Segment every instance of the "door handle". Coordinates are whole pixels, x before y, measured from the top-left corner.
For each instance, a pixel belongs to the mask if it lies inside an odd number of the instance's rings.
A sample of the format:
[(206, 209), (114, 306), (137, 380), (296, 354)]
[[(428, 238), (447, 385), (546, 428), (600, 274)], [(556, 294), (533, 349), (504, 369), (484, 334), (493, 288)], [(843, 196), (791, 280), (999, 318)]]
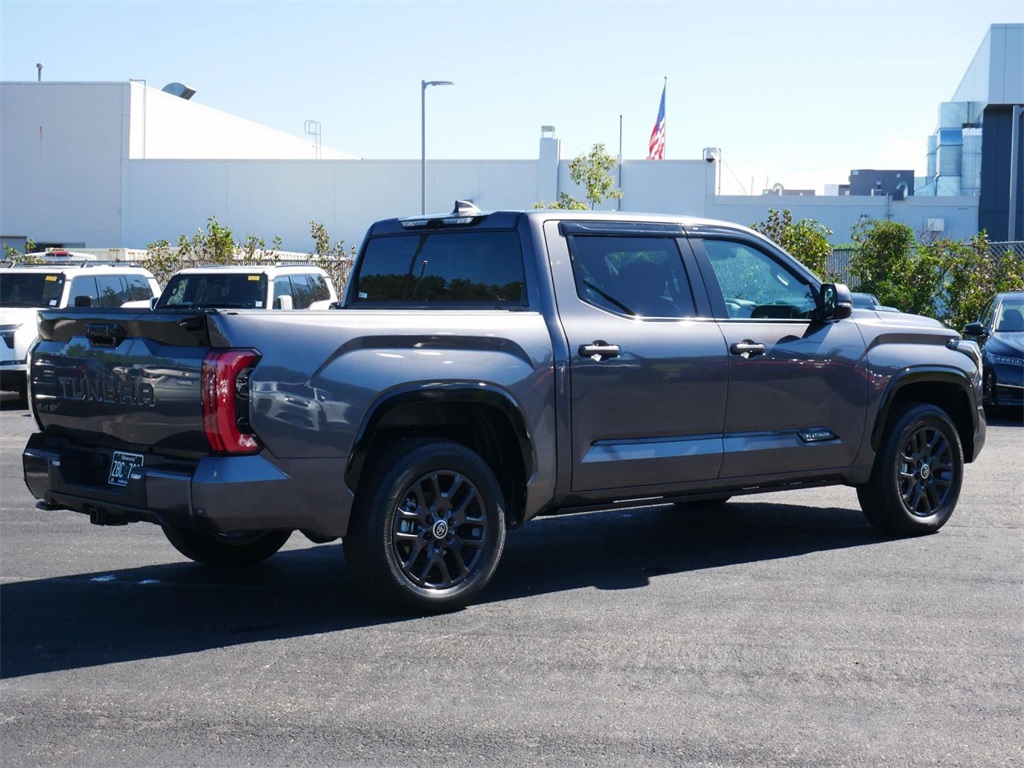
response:
[(750, 340), (745, 340), (741, 342), (733, 343), (730, 347), (730, 352), (748, 359), (752, 356), (764, 354), (766, 350), (766, 346), (761, 343), (754, 342)]
[(620, 347), (601, 340), (597, 340), (588, 345), (580, 345), (578, 351), (581, 356), (591, 358), (598, 362), (602, 360), (620, 356), (621, 351)]

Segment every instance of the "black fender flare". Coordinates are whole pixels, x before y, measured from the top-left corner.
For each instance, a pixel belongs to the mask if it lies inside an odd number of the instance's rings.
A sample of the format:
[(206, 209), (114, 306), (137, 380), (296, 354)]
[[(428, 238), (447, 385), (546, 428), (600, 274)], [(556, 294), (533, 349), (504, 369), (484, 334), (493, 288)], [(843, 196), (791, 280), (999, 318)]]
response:
[[(880, 400), (870, 438), (871, 449), (877, 453), (888, 416), (899, 392), (909, 386), (919, 384), (953, 385), (959, 389), (967, 399), (971, 432), (972, 436), (978, 429), (978, 419), (974, 386), (971, 376), (963, 370), (949, 366), (925, 366), (906, 369), (896, 374), (890, 379)], [(966, 445), (965, 453), (973, 452)], [(949, 414), (956, 423), (955, 414)]]
[(370, 448), (378, 428), (387, 416), (397, 408), (421, 404), (446, 404), (463, 403), (492, 407), (507, 420), (515, 437), (527, 480), (536, 473), (536, 454), (528, 424), (517, 401), (503, 388), (493, 384), (476, 381), (452, 381), (443, 383), (433, 382), (409, 383), (381, 394), (370, 404), (357, 430), (346, 472), (346, 483), (354, 490), (363, 471)]

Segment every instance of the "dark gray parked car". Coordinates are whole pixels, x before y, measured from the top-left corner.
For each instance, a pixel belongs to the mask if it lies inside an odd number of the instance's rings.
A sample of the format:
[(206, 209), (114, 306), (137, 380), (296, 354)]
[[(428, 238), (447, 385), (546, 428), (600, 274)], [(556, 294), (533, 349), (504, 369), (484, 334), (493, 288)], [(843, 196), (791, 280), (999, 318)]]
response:
[[(730, 224), (686, 218), (549, 210), (485, 213), (461, 204), (449, 215), (382, 221), (369, 228), (340, 311), (159, 310), (139, 313), (85, 309), (41, 312), (41, 339), (33, 354), (32, 403), (40, 428), (23, 451), (26, 482), (44, 508), (72, 508), (101, 525), (145, 520), (162, 525), (173, 546), (191, 559), (219, 565), (255, 563), (275, 553), (296, 529), (318, 542), (341, 537), (350, 569), (361, 588), (390, 604), (419, 611), (452, 609), (469, 601), (491, 579), (502, 553), (506, 532), (539, 515), (607, 507), (696, 500), (720, 503), (735, 495), (827, 484), (854, 485), (868, 521), (883, 531), (902, 535), (937, 531), (957, 505), (965, 463), (975, 460), (985, 441), (978, 347), (933, 321), (908, 315), (857, 319), (846, 287), (821, 283), (796, 261), (754, 231)], [(201, 382), (188, 402), (168, 369)]]
[(982, 349), (984, 368), (983, 400), (986, 405), (993, 407), (1024, 407), (1024, 291), (997, 293), (983, 310), (979, 321), (967, 324), (963, 335), (977, 340)]

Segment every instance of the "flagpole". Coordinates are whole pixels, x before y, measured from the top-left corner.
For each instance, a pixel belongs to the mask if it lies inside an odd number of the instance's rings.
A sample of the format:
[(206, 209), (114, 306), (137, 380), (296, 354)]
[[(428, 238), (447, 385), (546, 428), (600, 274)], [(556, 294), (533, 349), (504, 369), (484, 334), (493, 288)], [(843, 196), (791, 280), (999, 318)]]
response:
[[(618, 162), (618, 178), (617, 185), (620, 192), (622, 188), (622, 157), (623, 135), (623, 117), (621, 113), (619, 116), (619, 139)], [(617, 210), (621, 211), (621, 195), (617, 200)]]

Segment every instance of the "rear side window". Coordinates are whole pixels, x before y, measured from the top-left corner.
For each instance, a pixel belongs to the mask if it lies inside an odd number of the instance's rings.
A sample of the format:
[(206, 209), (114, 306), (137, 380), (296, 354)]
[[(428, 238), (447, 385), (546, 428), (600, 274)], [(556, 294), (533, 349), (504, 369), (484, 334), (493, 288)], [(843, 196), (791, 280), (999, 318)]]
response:
[(367, 243), (351, 295), (350, 303), (366, 305), (395, 304), (481, 307), (524, 306), (526, 302), (522, 249), (517, 233), (510, 231), (420, 232), (372, 239)]
[(31, 273), (17, 273), (0, 269), (0, 307), (36, 308), (57, 306), (61, 298), (65, 282), (64, 274), (58, 273), (35, 272)]
[(569, 237), (570, 250), (578, 295), (583, 301), (606, 310), (631, 316), (681, 318), (695, 315), (694, 303), (678, 246), (674, 238), (607, 235), (582, 236)]
[(312, 292), (307, 275), (301, 274), (295, 274), (288, 277), (290, 278), (295, 309), (307, 309), (313, 300)]
[(126, 287), (125, 293), (126, 301), (135, 301), (146, 300), (152, 297), (153, 293), (147, 280), (143, 277), (139, 275), (130, 274), (124, 276)]
[(330, 300), (331, 296), (327, 281), (324, 275), (314, 273), (307, 276), (309, 282), (311, 293), (311, 302)]
[(119, 307), (125, 302), (124, 287), (120, 276), (116, 275), (98, 275), (96, 278), (98, 285), (97, 305), (103, 307)]

